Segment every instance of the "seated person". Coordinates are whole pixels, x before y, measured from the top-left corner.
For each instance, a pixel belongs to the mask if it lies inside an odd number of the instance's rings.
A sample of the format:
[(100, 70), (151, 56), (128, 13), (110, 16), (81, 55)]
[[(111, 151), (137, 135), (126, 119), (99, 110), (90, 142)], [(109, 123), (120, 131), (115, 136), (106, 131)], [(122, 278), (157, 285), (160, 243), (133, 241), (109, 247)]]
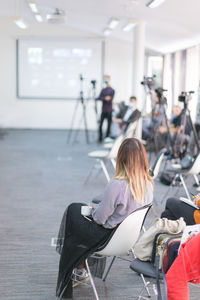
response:
[(157, 104), (154, 106), (153, 113), (147, 117), (143, 119), (142, 130), (142, 138), (146, 140), (153, 137), (152, 136), (156, 134), (154, 133), (162, 134), (166, 132), (167, 131), (166, 122), (165, 120), (163, 107), (158, 104)]
[(187, 225), (189, 225), (200, 224), (200, 194), (197, 195), (193, 197), (194, 202), (198, 207), (199, 205), (199, 210), (194, 207), (184, 202), (177, 198), (168, 198), (166, 202), (165, 210), (161, 213), (161, 218), (166, 218), (172, 220), (176, 220), (180, 218), (181, 217), (183, 217)]
[(172, 109), (172, 115), (170, 131), (172, 132), (173, 140), (172, 138), (173, 146), (173, 153), (174, 157), (181, 157), (189, 150), (188, 146), (190, 142), (190, 137), (192, 129), (192, 127), (189, 119), (187, 115), (186, 116), (184, 110), (182, 110), (180, 106), (176, 105), (174, 105)]
[(71, 276), (72, 272), (76, 267), (79, 271), (82, 267), (82, 274), (85, 273), (83, 269), (83, 263), (88, 256), (96, 250), (106, 241), (118, 224), (122, 222), (126, 217), (137, 209), (153, 201), (153, 182), (149, 174), (148, 167), (148, 162), (145, 149), (139, 140), (132, 138), (124, 140), (119, 149), (117, 157), (116, 168), (116, 172), (114, 177), (108, 184), (105, 190), (103, 199), (99, 205), (92, 213), (91, 218), (85, 218), (81, 213), (81, 207), (84, 203), (74, 203), (70, 204), (64, 214), (59, 233), (57, 250), (60, 254), (60, 259), (58, 276), (56, 294), (59, 298), (60, 296), (68, 298), (72, 296), (72, 283)]
[(121, 105), (121, 108), (118, 114), (114, 117), (112, 121), (117, 124), (118, 124), (121, 130), (121, 133), (124, 133), (127, 129), (130, 123), (132, 123), (138, 120), (141, 116), (141, 112), (136, 108), (137, 104), (137, 100), (135, 96), (131, 96), (130, 99), (129, 105)]
[(191, 125), (187, 116), (186, 117), (185, 124), (185, 128), (183, 128), (183, 124), (182, 124), (184, 120), (183, 121), (184, 116), (184, 112), (179, 105), (174, 105), (172, 109), (172, 118), (171, 123), (178, 131), (175, 132), (181, 133), (180, 132), (182, 129), (183, 131), (186, 135), (190, 135), (191, 129), (192, 131)]

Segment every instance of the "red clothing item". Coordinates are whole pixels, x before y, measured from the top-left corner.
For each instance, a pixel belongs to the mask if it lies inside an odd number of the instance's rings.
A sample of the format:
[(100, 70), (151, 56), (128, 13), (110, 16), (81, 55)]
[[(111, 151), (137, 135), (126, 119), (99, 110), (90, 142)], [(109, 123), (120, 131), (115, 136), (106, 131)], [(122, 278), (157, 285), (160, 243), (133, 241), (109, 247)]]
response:
[(200, 254), (199, 256), (200, 250), (200, 233), (190, 240), (183, 244), (180, 249), (179, 254), (170, 268), (166, 275), (168, 295), (168, 300), (189, 300), (189, 294), (188, 281), (196, 284), (200, 282)]

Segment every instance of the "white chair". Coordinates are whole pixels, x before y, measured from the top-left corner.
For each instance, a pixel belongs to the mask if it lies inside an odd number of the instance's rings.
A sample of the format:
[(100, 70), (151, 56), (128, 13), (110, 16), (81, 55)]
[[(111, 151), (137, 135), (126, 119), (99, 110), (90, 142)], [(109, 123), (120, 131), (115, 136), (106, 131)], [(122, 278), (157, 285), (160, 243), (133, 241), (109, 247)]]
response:
[(162, 149), (161, 149), (157, 156), (151, 169), (150, 168), (150, 173), (153, 180), (155, 180), (157, 177), (159, 173), (161, 165), (162, 162), (165, 154), (167, 150), (164, 148)]
[[(145, 142), (141, 140), (140, 128), (141, 126), (141, 118), (139, 118), (139, 119), (131, 123), (130, 124), (127, 129), (123, 135), (124, 135), (124, 139), (128, 138), (132, 138), (133, 137), (137, 138), (142, 141), (143, 144)], [(111, 149), (113, 145), (114, 141), (112, 139), (106, 138), (104, 142), (104, 148), (109, 149)]]
[(133, 137), (141, 139), (140, 138), (139, 136), (138, 138), (138, 133), (137, 129), (138, 129), (140, 123), (140, 119), (139, 119), (134, 122), (129, 124), (128, 128), (127, 129), (124, 134), (124, 138), (131, 138)]
[[(106, 167), (106, 163), (107, 161), (111, 161), (112, 164), (115, 169), (116, 164), (115, 159), (116, 159), (119, 148), (125, 136), (121, 135), (114, 141), (112, 148), (109, 150), (99, 150), (93, 151), (89, 153), (88, 154), (89, 157), (95, 159), (101, 167), (103, 171), (108, 182), (110, 181), (110, 176), (108, 171)], [(95, 163), (90, 171), (88, 176), (85, 182), (86, 183), (89, 179), (91, 175), (93, 170), (96, 166), (96, 163)]]
[(179, 178), (183, 186), (186, 193), (188, 199), (191, 200), (192, 200), (189, 192), (185, 182), (184, 178), (188, 177), (189, 175), (193, 175), (197, 183), (199, 184), (199, 182), (197, 176), (200, 172), (200, 151), (199, 153), (194, 160), (191, 167), (188, 169), (179, 169), (175, 170), (175, 175), (173, 180), (170, 186), (176, 185), (175, 184), (176, 180)]
[[(132, 249), (139, 237), (140, 232), (148, 212), (151, 207), (151, 203), (135, 211), (128, 216), (118, 227), (111, 238), (100, 250), (95, 253), (102, 256), (112, 256), (113, 258), (103, 279), (104, 282), (111, 268), (114, 261), (117, 256), (127, 255), (129, 251), (133, 251)], [(96, 300), (99, 300), (98, 294), (91, 274), (87, 259), (85, 262), (88, 273), (90, 277), (90, 281), (95, 295)]]

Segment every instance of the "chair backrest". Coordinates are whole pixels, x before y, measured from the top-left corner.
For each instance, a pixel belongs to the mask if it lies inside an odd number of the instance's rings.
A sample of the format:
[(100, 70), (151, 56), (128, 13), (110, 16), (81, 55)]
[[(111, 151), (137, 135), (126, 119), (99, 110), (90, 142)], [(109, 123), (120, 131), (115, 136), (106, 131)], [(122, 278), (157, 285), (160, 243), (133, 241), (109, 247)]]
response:
[(132, 248), (138, 239), (141, 229), (148, 211), (150, 209), (151, 205), (152, 204), (149, 204), (135, 211), (128, 216), (118, 227), (114, 233), (112, 237), (106, 246), (100, 251), (98, 251), (98, 254), (109, 256), (113, 256), (124, 255)]
[(152, 179), (155, 179), (158, 175), (162, 161), (164, 157), (165, 151), (166, 153), (166, 149), (161, 149), (157, 156), (155, 161), (151, 169), (152, 175)]
[(134, 136), (136, 138), (140, 140), (142, 140), (142, 117), (140, 117), (137, 121), (137, 125), (135, 129)]
[(131, 138), (134, 137), (138, 121), (137, 119), (135, 122), (131, 123), (130, 124), (127, 129), (124, 135), (126, 139), (127, 138)]
[(113, 144), (113, 145), (108, 155), (109, 160), (110, 159), (114, 158), (114, 160), (117, 156), (118, 151), (121, 144), (124, 138), (124, 136), (123, 135), (119, 135), (121, 136), (117, 137)]
[(200, 153), (199, 153), (194, 160), (192, 165), (190, 169), (189, 169), (187, 173), (189, 174), (196, 175), (194, 174), (199, 174), (200, 172)]

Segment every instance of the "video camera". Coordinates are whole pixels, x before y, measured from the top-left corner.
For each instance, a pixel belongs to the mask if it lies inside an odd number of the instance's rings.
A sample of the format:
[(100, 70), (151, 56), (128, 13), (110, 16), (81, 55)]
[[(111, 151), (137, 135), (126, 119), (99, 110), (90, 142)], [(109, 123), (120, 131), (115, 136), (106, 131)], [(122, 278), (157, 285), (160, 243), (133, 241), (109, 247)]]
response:
[(157, 76), (155, 75), (152, 76), (154, 77), (148, 77), (144, 76), (144, 79), (141, 83), (142, 85), (147, 86), (150, 90), (154, 88), (155, 84), (155, 80), (153, 79)]
[(96, 86), (96, 80), (91, 80), (91, 83), (94, 89)]
[(195, 93), (193, 92), (195, 91), (190, 91), (188, 92), (181, 92), (181, 93), (178, 97), (178, 101), (183, 102), (185, 104), (186, 104), (190, 101), (188, 100), (191, 100), (191, 94)]
[(167, 91), (167, 89), (164, 89), (160, 87), (156, 89), (155, 90), (156, 94), (159, 100), (159, 104), (167, 104), (167, 100), (166, 97), (163, 96), (163, 92)]

